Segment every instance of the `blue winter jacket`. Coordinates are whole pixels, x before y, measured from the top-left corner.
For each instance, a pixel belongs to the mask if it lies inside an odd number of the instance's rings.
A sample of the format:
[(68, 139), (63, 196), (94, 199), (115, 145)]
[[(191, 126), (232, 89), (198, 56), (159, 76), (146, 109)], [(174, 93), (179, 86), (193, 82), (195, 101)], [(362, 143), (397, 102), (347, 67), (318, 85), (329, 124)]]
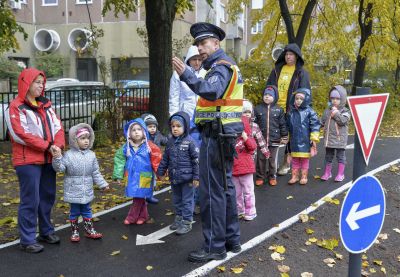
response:
[[(291, 157), (309, 158), (310, 156), (311, 141), (319, 142), (319, 134), (320, 124), (319, 119), (316, 113), (310, 106), (311, 97), (311, 93), (309, 89), (305, 88), (300, 88), (294, 92), (291, 96), (290, 101), (290, 110), (287, 119), (287, 123), (289, 130), (290, 140), (289, 138), (290, 143)], [(294, 102), (295, 96), (298, 92), (305, 93), (305, 98), (303, 102), (299, 108), (295, 107)]]
[(151, 162), (150, 151), (148, 144), (148, 139), (149, 135), (147, 131), (145, 123), (142, 119), (138, 118), (130, 121), (124, 126), (124, 134), (128, 141), (129, 136), (128, 129), (134, 123), (138, 123), (142, 128), (146, 135), (146, 140), (136, 151), (127, 141), (116, 153), (114, 159), (114, 168), (113, 179), (122, 179), (124, 172), (128, 175), (127, 184), (125, 191), (127, 197), (142, 198), (151, 198), (153, 191), (153, 179), (155, 178)]
[(187, 133), (189, 132), (190, 120), (189, 115), (185, 112), (177, 112), (170, 117), (169, 122), (170, 123), (173, 116), (182, 116), (184, 123), (184, 134), (177, 138), (173, 136), (168, 141), (163, 157), (156, 175), (163, 176), (168, 168), (169, 177), (172, 184), (177, 184), (190, 183), (194, 180), (199, 180), (199, 150), (195, 143), (194, 139)]

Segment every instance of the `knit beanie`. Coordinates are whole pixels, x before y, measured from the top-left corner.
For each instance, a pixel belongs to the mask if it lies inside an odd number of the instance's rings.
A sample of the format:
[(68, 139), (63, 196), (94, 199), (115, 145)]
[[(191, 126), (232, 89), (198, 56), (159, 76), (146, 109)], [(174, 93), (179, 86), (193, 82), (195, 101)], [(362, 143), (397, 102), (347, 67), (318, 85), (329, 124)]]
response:
[(90, 135), (90, 133), (88, 129), (86, 128), (81, 128), (77, 130), (76, 134), (76, 138), (78, 138), (86, 134)]
[(253, 108), (252, 104), (249, 100), (245, 99), (243, 101), (243, 110), (242, 110), (243, 112), (248, 111), (253, 112)]
[(276, 94), (276, 93), (273, 87), (269, 86), (264, 90), (264, 91), (263, 95), (266, 96), (264, 95), (269, 95), (273, 97), (275, 100)]
[(339, 99), (341, 98), (340, 95), (339, 91), (335, 89), (333, 89), (330, 93), (330, 98), (339, 98)]
[(174, 121), (178, 121), (180, 124), (184, 129), (185, 131), (185, 126), (184, 119), (183, 117), (178, 115), (174, 115), (173, 117), (172, 115), (170, 122), (172, 123)]
[(158, 128), (158, 124), (157, 120), (154, 115), (150, 114), (147, 114), (143, 119), (146, 125), (147, 126), (153, 124), (157, 126)]

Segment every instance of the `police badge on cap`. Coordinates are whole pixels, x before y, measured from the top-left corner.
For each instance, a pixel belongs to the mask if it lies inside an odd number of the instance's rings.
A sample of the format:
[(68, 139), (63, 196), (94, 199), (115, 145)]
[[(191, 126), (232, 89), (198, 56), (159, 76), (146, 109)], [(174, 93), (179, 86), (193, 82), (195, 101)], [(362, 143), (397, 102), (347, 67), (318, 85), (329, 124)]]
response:
[(190, 29), (190, 32), (195, 41), (194, 43), (197, 43), (207, 38), (215, 38), (221, 41), (225, 38), (225, 34), (224, 30), (223, 30), (217, 26), (214, 25), (206, 22), (200, 22), (192, 25)]

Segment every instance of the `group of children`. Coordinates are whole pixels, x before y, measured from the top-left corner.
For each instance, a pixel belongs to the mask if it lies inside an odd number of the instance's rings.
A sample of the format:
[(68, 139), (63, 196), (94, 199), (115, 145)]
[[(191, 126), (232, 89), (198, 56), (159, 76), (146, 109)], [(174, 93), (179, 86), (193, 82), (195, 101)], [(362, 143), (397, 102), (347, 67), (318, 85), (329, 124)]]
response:
[[(350, 111), (346, 108), (347, 94), (345, 88), (339, 85), (332, 88), (329, 93), (329, 104), (320, 121), (316, 113), (311, 106), (311, 90), (304, 88), (299, 88), (290, 96), (289, 103), (290, 108), (286, 114), (278, 104), (278, 89), (274, 86), (267, 86), (263, 94), (263, 102), (255, 107), (254, 112), (250, 101), (244, 100), (242, 121), (244, 125), (244, 130), (241, 136), (237, 139), (236, 148), (237, 156), (234, 161), (233, 172), (233, 181), (236, 188), (237, 206), (239, 217), (245, 220), (253, 220), (257, 215), (255, 205), (254, 182), (253, 177), (256, 173), (256, 185), (260, 186), (265, 183), (273, 186), (277, 185), (277, 166), (278, 150), (280, 145), (286, 145), (290, 155), (292, 170), (292, 175), (287, 184), (293, 185), (299, 182), (302, 186), (308, 183), (309, 159), (317, 154), (317, 149), (316, 145), (319, 141), (320, 129), (323, 129), (324, 137), (324, 145), (326, 150), (325, 159), (325, 167), (324, 174), (320, 177), (323, 182), (331, 178), (332, 163), (336, 152), (338, 164), (338, 172), (335, 178), (337, 182), (343, 181), (345, 165), (345, 149), (347, 144), (348, 130), (348, 125), (350, 118)], [(254, 160), (254, 154), (258, 145), (259, 152)]]
[[(324, 174), (320, 179), (325, 181), (331, 178), (332, 163), (335, 153), (338, 161), (338, 173), (334, 181), (344, 180), (345, 154), (350, 116), (349, 110), (345, 107), (347, 91), (341, 86), (335, 86), (329, 93), (329, 107), (324, 111), (321, 121), (311, 106), (311, 93), (309, 89), (300, 88), (292, 94), (289, 101), (290, 108), (286, 115), (282, 108), (277, 105), (278, 91), (275, 86), (268, 86), (263, 92), (263, 102), (254, 108), (249, 101), (244, 100), (242, 122), (245, 129), (235, 142), (237, 155), (234, 160), (232, 179), (236, 189), (238, 213), (239, 217), (249, 221), (254, 219), (257, 215), (255, 204), (254, 183), (253, 177), (256, 173), (256, 185), (261, 185), (265, 182), (272, 186), (277, 185), (277, 158), (280, 145), (287, 145), (291, 157), (292, 175), (288, 183), (292, 185), (298, 182), (304, 186), (307, 182), (309, 159), (317, 153), (316, 145), (319, 141), (320, 127), (324, 129), (324, 145), (326, 149)], [(175, 219), (170, 228), (180, 235), (189, 232), (192, 228), (194, 205), (194, 190), (199, 184), (199, 149), (193, 138), (189, 135), (190, 125), (189, 115), (184, 112), (177, 112), (169, 118), (170, 132), (169, 139), (159, 132), (156, 118), (150, 114), (146, 114), (125, 124), (124, 131), (126, 142), (115, 152), (113, 178), (119, 182), (126, 176), (126, 196), (132, 198), (132, 204), (124, 221), (126, 225), (134, 224), (141, 225), (149, 219), (146, 200), (152, 198), (156, 178), (163, 180), (168, 173), (173, 195), (173, 203), (175, 210)], [(110, 187), (102, 176), (94, 152), (90, 150), (94, 140), (94, 132), (88, 124), (79, 124), (69, 129), (69, 141), (70, 149), (63, 156), (60, 149), (53, 158), (53, 166), (56, 171), (65, 172), (64, 187), (64, 201), (70, 202), (71, 242), (80, 241), (78, 222), (79, 215), (83, 217), (85, 236), (94, 239), (99, 239), (103, 235), (94, 229), (90, 204), (93, 199), (93, 182), (106, 191)], [(161, 145), (166, 147), (163, 155), (160, 149)]]

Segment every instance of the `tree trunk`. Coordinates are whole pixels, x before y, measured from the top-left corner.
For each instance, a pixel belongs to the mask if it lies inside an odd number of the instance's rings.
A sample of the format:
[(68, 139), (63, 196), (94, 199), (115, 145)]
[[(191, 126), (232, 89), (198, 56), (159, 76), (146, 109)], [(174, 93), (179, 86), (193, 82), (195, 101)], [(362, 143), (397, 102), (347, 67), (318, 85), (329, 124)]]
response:
[(306, 33), (311, 17), (312, 13), (317, 2), (316, 0), (309, 0), (304, 10), (299, 26), (297, 32), (295, 41), (300, 48), (301, 50), (303, 44)]
[(288, 39), (288, 43), (294, 43), (295, 41), (294, 29), (293, 28), (292, 19), (287, 5), (286, 0), (279, 0), (280, 9), (282, 17), (284, 20), (286, 28)]
[(400, 59), (398, 58), (396, 62), (396, 68), (394, 82), (394, 88), (396, 92), (399, 90), (400, 76)]
[[(351, 95), (356, 95), (356, 87), (363, 87), (363, 81), (367, 58), (366, 56), (361, 56), (361, 52), (363, 47), (365, 43), (372, 34), (372, 26), (373, 18), (371, 18), (372, 14), (372, 10), (373, 4), (368, 2), (364, 12), (364, 0), (360, 0), (360, 3), (358, 15), (358, 22), (360, 27), (361, 33), (359, 52), (358, 52), (356, 64), (354, 81)], [(364, 18), (363, 16), (364, 13)]]
[(150, 85), (150, 111), (157, 119), (161, 130), (167, 129), (168, 117), (169, 80), (172, 74), (172, 29), (176, 11), (176, 0), (145, 0), (146, 18), (146, 25), (148, 37)]

